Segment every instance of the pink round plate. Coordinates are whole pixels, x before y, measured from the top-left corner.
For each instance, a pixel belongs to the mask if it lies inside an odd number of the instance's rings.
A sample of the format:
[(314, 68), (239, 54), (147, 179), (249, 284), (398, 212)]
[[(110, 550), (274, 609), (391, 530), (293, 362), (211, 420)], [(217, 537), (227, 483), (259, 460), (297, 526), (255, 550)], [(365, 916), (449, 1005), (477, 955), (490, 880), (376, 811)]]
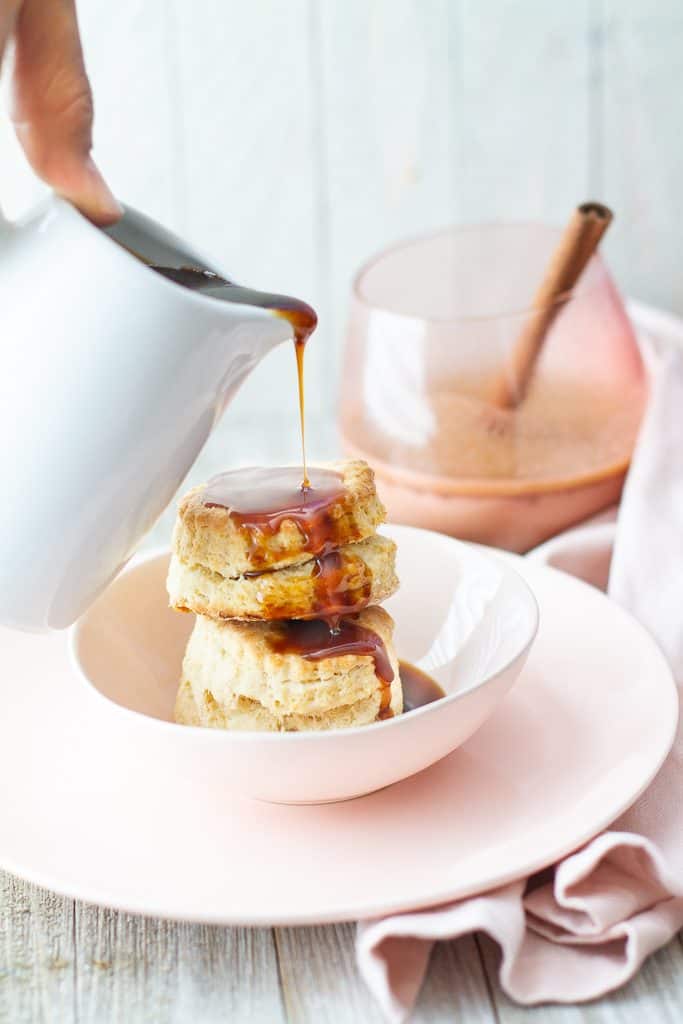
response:
[(513, 558), (513, 564), (533, 588), (541, 609), (540, 633), (517, 683), (485, 725), (457, 751), (414, 777), (366, 797), (342, 803), (313, 806), (278, 806), (236, 796), (197, 759), (178, 770), (171, 745), (141, 746), (127, 716), (113, 713), (106, 701), (94, 700), (71, 669), (64, 635), (38, 637), (0, 630), (7, 694), (0, 725), (0, 867), (67, 895), (139, 913), (223, 924), (305, 924), (366, 917), (460, 898), (541, 868), (585, 842), (627, 808), (654, 776), (672, 744), (677, 716), (677, 696), (668, 666), (645, 630), (598, 591), (559, 572)]

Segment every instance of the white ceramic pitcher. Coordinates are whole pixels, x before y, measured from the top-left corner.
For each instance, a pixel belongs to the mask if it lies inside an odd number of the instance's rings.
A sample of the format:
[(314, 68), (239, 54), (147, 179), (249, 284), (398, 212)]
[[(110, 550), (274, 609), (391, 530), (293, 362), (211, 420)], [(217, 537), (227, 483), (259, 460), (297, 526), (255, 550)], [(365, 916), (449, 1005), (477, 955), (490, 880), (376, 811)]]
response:
[(198, 454), (224, 406), (253, 367), (276, 344), (293, 336), (291, 326), (271, 310), (216, 300), (173, 283), (148, 268), (130, 249), (146, 261), (172, 267), (190, 266), (216, 270), (174, 236), (134, 210), (126, 209), (121, 222), (106, 231), (96, 228), (64, 200), (53, 197), (18, 223), (0, 222), (0, 484), (0, 623), (23, 629), (60, 629), (72, 623), (122, 566), (173, 495)]

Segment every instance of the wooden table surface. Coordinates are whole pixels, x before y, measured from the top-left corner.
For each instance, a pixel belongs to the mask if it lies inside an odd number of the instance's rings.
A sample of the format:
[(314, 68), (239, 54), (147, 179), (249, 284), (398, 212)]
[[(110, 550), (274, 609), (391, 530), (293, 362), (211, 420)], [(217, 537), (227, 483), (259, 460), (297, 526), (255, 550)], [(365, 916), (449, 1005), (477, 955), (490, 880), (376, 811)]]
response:
[[(185, 924), (137, 917), (87, 905), (44, 891), (0, 872), (0, 1024), (84, 1024), (187, 1024), (310, 1022), (317, 1024), (369, 1024), (384, 1019), (357, 972), (354, 947), (355, 926), (347, 924), (308, 928), (245, 929)], [(468, 937), (435, 947), (423, 991), (411, 1020), (417, 1024), (463, 1021), (473, 1024), (665, 1024), (683, 1021), (683, 943), (680, 936), (651, 958), (631, 984), (610, 997), (582, 1006), (523, 1009), (512, 1003), (502, 992), (497, 978), (498, 948), (484, 936)], [(241, 461), (268, 464), (291, 462), (296, 456), (291, 422), (260, 420), (259, 429), (234, 421), (229, 412), (192, 472), (189, 485), (235, 461), (234, 437), (238, 437)], [(312, 457), (330, 458), (338, 449), (329, 420), (309, 424)], [(169, 510), (148, 540), (149, 545), (168, 542), (173, 515)]]
[[(354, 955), (355, 926), (349, 924), (309, 928), (245, 929), (183, 924), (133, 916), (83, 904), (34, 887), (8, 875), (0, 874), (0, 1023), (5, 1024), (112, 1024), (187, 1024), (310, 1022), (317, 1024), (367, 1024), (384, 1019), (357, 972)], [(475, 1024), (668, 1024), (679, 1024), (683, 1017), (683, 947), (680, 936), (652, 957), (631, 984), (610, 997), (582, 1006), (521, 1009), (504, 997), (497, 980), (498, 951), (493, 943), (481, 935), (435, 946), (425, 984), (411, 1021), (418, 1024), (465, 1021)]]

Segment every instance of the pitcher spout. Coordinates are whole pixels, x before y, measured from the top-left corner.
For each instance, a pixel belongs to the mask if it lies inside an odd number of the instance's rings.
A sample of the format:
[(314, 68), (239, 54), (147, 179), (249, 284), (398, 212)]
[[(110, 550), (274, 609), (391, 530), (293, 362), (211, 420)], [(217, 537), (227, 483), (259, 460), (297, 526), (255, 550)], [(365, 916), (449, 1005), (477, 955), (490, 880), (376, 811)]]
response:
[[(298, 345), (304, 345), (317, 326), (317, 315), (314, 309), (307, 303), (294, 297), (276, 293), (263, 292), (226, 282), (225, 286), (216, 290), (216, 297), (226, 302), (236, 304), (253, 311), (260, 319), (264, 317), (267, 322), (274, 320), (285, 327), (285, 337), (292, 339)], [(273, 327), (272, 334), (277, 333)]]
[(222, 312), (226, 319), (242, 318), (251, 333), (260, 343), (258, 347), (267, 350), (284, 340), (291, 339), (300, 344), (304, 343), (317, 324), (317, 315), (310, 305), (290, 296), (257, 290), (237, 284), (230, 277), (219, 272), (210, 263), (179, 238), (133, 208), (124, 205), (124, 214), (118, 222), (104, 229), (105, 233), (159, 275), (199, 296), (218, 301), (224, 305), (222, 311), (218, 305), (213, 306), (214, 315), (220, 316)]

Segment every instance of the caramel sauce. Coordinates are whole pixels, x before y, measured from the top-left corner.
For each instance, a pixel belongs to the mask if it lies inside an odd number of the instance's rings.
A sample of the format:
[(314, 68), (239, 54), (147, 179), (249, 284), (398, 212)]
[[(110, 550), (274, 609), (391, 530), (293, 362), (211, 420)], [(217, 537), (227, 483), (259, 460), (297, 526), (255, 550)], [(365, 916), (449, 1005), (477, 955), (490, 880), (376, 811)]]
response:
[(266, 294), (243, 288), (208, 270), (152, 266), (157, 273), (182, 286), (222, 300), (268, 308), (292, 325), (296, 358), (303, 471), (303, 479), (296, 468), (246, 468), (219, 474), (208, 481), (203, 496), (204, 506), (227, 508), (232, 519), (248, 534), (250, 560), (256, 565), (267, 563), (264, 539), (277, 533), (284, 521), (294, 521), (302, 534), (305, 549), (314, 556), (315, 614), (320, 617), (307, 620), (283, 620), (269, 643), (277, 653), (296, 654), (311, 662), (350, 654), (372, 657), (381, 688), (378, 720), (391, 717), (391, 684), (395, 676), (382, 637), (347, 617), (368, 605), (373, 580), (362, 559), (334, 549), (336, 521), (331, 511), (345, 492), (340, 473), (316, 467), (309, 474), (306, 460), (304, 366), (306, 344), (317, 324), (317, 313), (307, 304), (284, 295)]
[(220, 507), (228, 509), (231, 517), (248, 536), (250, 558), (255, 565), (265, 565), (267, 556), (263, 540), (276, 534), (285, 520), (295, 522), (302, 535), (304, 549), (314, 556), (326, 554), (333, 545), (335, 519), (332, 510), (344, 493), (344, 485), (340, 474), (325, 468), (316, 468), (311, 471), (311, 480), (308, 488), (302, 488), (299, 472), (295, 467), (268, 468), (252, 467), (222, 473), (209, 480), (203, 493), (203, 503), (208, 507)]
[(373, 658), (376, 675), (381, 685), (380, 702), (377, 718), (381, 720), (391, 717), (391, 684), (395, 677), (384, 642), (379, 635), (348, 618), (342, 618), (332, 630), (326, 621), (319, 619), (305, 621), (291, 620), (278, 624), (278, 632), (268, 640), (275, 653), (298, 655), (306, 660), (317, 661), (346, 655), (369, 656)]
[(401, 660), (399, 664), (399, 673), (402, 685), (404, 714), (444, 697), (445, 693), (439, 684), (428, 675), (420, 669), (408, 662)]
[(307, 468), (305, 437), (305, 409), (304, 360), (306, 343), (317, 326), (317, 315), (314, 309), (305, 302), (288, 296), (270, 293), (263, 293), (237, 285), (212, 271), (190, 267), (179, 268), (151, 265), (157, 273), (182, 286), (220, 300), (271, 309), (276, 315), (288, 321), (292, 327), (297, 367), (298, 391), (302, 451), (303, 478), (300, 485), (305, 489), (312, 487)]
[(305, 402), (304, 363), (306, 343), (317, 326), (317, 314), (309, 305), (298, 300), (277, 295), (278, 303), (276, 310), (277, 315), (287, 320), (292, 325), (294, 336), (294, 344), (297, 367), (298, 393), (302, 452), (303, 474), (302, 488), (307, 489), (312, 486), (308, 475), (307, 464), (305, 434)]
[[(314, 589), (314, 597), (311, 614), (298, 617), (311, 619), (316, 618), (323, 619), (333, 631), (342, 616), (356, 614), (369, 605), (372, 586), (372, 576), (367, 566), (360, 557), (336, 550), (315, 557), (312, 574)], [(290, 605), (263, 604), (264, 618), (272, 621), (286, 619), (291, 616)], [(242, 574), (247, 578), (257, 578), (267, 576), (278, 569), (250, 570)]]
[[(326, 620), (331, 629), (335, 628), (341, 616), (357, 612), (368, 605), (372, 587), (372, 577), (363, 560), (349, 553), (336, 550), (336, 521), (333, 510), (345, 491), (340, 473), (322, 468), (312, 469), (308, 488), (301, 487), (297, 470), (291, 467), (271, 468), (253, 467), (226, 472), (211, 479), (206, 486), (203, 496), (204, 506), (226, 508), (234, 522), (247, 534), (249, 555), (253, 565), (266, 565), (268, 554), (265, 541), (277, 533), (284, 521), (295, 522), (304, 540), (303, 548), (315, 557), (313, 573), (315, 597), (314, 615)], [(278, 609), (271, 609), (270, 618), (279, 618)], [(253, 577), (259, 574), (259, 570), (246, 574)]]
[(359, 612), (369, 604), (372, 587), (372, 575), (361, 558), (338, 550), (334, 550), (317, 557), (313, 573), (315, 584), (315, 610), (317, 615), (324, 619), (332, 630), (336, 629), (342, 616)]
[[(221, 298), (223, 289), (234, 288), (231, 282), (212, 271), (190, 267), (170, 267), (155, 265), (150, 265), (152, 269), (162, 276), (188, 289), (205, 293)], [(233, 298), (228, 301), (235, 301)]]
[(307, 339), (300, 340), (295, 336), (294, 343), (297, 368), (297, 376), (299, 409), (303, 472), (302, 487), (305, 490), (310, 488), (311, 484), (308, 473), (306, 449), (305, 418), (305, 392), (304, 369), (305, 347)]
[(187, 266), (178, 268), (153, 265), (152, 269), (169, 280), (186, 288), (224, 301), (254, 305), (273, 310), (276, 315), (288, 321), (292, 327), (296, 358), (303, 472), (303, 479), (292, 469), (268, 470), (255, 468), (222, 474), (209, 481), (203, 498), (207, 507), (226, 507), (235, 521), (249, 534), (249, 555), (256, 564), (264, 561), (263, 536), (276, 534), (285, 519), (295, 520), (305, 539), (304, 549), (319, 557), (315, 570), (318, 611), (333, 616), (365, 607), (360, 598), (349, 601), (342, 597), (342, 584), (347, 575), (346, 569), (329, 553), (332, 521), (328, 511), (343, 492), (340, 475), (319, 469), (309, 476), (306, 457), (304, 361), (306, 344), (317, 324), (317, 314), (308, 304), (288, 296), (258, 292), (239, 286), (211, 271)]

